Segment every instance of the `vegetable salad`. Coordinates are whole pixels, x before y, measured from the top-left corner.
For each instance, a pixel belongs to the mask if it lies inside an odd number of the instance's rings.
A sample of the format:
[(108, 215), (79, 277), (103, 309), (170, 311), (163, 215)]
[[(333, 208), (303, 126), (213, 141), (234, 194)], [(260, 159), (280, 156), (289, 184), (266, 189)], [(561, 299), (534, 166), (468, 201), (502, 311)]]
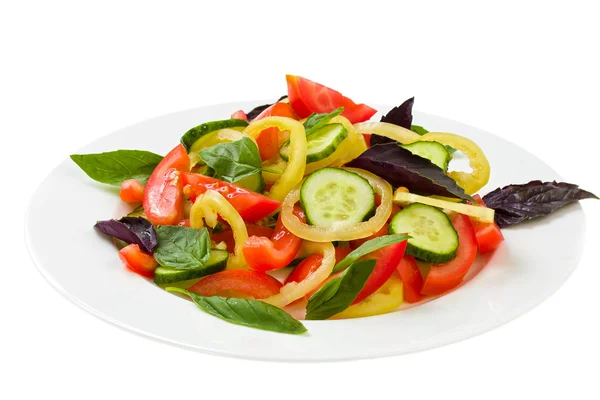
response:
[[(412, 123), (413, 98), (392, 109), (378, 121), (372, 119), (377, 111), (368, 105), (357, 103), (337, 91), (302, 77), (287, 75), (287, 96), (249, 111), (232, 110), (231, 117), (216, 121), (205, 121), (183, 133), (178, 144), (163, 157), (143, 150), (120, 150), (103, 153), (71, 155), (72, 160), (91, 178), (106, 184), (120, 186), (120, 200), (134, 205), (133, 211), (124, 217), (96, 222), (95, 229), (112, 237), (124, 266), (167, 291), (190, 298), (202, 311), (231, 323), (288, 334), (299, 334), (307, 331), (301, 321), (364, 317), (393, 312), (404, 302), (419, 303), (429, 296), (438, 296), (458, 287), (478, 256), (496, 250), (505, 240), (500, 229), (547, 214), (569, 203), (596, 196), (571, 184), (535, 181), (503, 187), (481, 197), (478, 193), (489, 181), (490, 165), (482, 148), (471, 140), (456, 133), (433, 132)], [(460, 153), (469, 160), (470, 172), (451, 170), (451, 159)]]

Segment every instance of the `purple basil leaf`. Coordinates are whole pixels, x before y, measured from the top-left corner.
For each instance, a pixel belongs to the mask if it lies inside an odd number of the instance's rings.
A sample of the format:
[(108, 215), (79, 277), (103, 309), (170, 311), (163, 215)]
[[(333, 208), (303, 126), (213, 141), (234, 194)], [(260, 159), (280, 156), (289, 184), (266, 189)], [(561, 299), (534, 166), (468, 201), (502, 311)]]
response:
[(581, 189), (576, 185), (563, 182), (544, 182), (537, 180), (525, 184), (509, 185), (495, 190), (485, 195), (483, 199), (486, 206), (495, 210), (495, 222), (502, 228), (535, 218), (547, 215), (566, 205), (579, 200), (598, 197), (592, 193)]
[[(266, 104), (259, 106), (256, 107), (247, 113), (246, 113), (248, 121), (249, 123), (253, 120), (261, 113), (266, 109), (274, 104), (275, 103), (270, 103), (272, 104)], [(277, 101), (278, 102), (288, 97), (285, 95), (280, 97)]]
[[(412, 115), (412, 110), (414, 102), (414, 96), (404, 102), (399, 106), (392, 108), (386, 115), (381, 118), (381, 122), (391, 123), (407, 129), (411, 129), (413, 116)], [(370, 142), (371, 146), (381, 144), (394, 143), (394, 140), (380, 135), (373, 135)]]
[(436, 195), (457, 198), (474, 201), (461, 187), (440, 168), (427, 159), (418, 156), (394, 143), (371, 146), (357, 158), (351, 161), (348, 166), (364, 169), (373, 173), (388, 181), (394, 187), (403, 186), (414, 192), (425, 195)]
[(147, 253), (151, 253), (158, 242), (156, 231), (151, 222), (141, 217), (124, 217), (118, 220), (113, 219), (104, 221), (98, 221), (94, 227), (103, 233), (123, 241), (129, 244), (138, 244), (143, 251)]

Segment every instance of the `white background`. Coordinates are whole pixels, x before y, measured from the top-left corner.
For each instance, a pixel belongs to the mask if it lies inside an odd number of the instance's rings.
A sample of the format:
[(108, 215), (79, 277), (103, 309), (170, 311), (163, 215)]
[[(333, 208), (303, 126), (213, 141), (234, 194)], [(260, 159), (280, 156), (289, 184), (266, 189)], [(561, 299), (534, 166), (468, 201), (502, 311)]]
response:
[[(489, 333), (450, 346), (399, 357), (343, 363), (293, 364), (257, 362), (210, 356), (176, 348), (125, 332), (96, 318), (67, 301), (43, 279), (27, 256), (23, 239), (23, 215), (28, 198), (54, 165), (93, 139), (117, 129), (151, 117), (188, 108), (229, 101), (274, 98), (285, 92), (284, 73), (298, 74), (326, 84), (359, 101), (393, 105), (415, 95), (415, 109), (468, 123), (516, 142), (554, 167), (566, 179), (600, 195), (597, 136), (600, 86), (598, 52), (599, 24), (592, 2), (463, 2), (459, 1), (361, 2), (255, 2), (212, 1), (211, 5), (143, 2), (2, 2), (0, 8), (0, 158), (3, 172), (1, 266), (0, 399), (17, 399), (56, 395), (63, 399), (130, 398), (286, 398), (431, 398), (597, 398), (597, 365), (600, 355), (598, 313), (600, 202), (589, 200), (582, 204), (588, 218), (586, 248), (578, 268), (563, 287), (545, 303), (519, 319)], [(69, 258), (69, 243), (64, 243), (64, 255)]]

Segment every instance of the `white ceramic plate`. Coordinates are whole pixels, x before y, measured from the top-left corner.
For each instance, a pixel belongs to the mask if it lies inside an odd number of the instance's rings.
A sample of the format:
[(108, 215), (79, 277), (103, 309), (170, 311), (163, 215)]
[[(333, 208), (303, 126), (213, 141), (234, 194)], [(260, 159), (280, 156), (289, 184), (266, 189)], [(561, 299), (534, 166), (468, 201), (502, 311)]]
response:
[[(562, 285), (579, 261), (584, 230), (584, 215), (580, 205), (571, 205), (548, 217), (505, 230), (506, 242), (490, 256), (481, 257), (460, 288), (444, 296), (415, 307), (380, 316), (349, 320), (323, 321), (305, 321), (309, 334), (298, 336), (274, 333), (233, 325), (203, 313), (192, 303), (162, 290), (123, 267), (111, 241), (93, 229), (95, 221), (124, 215), (129, 209), (119, 201), (117, 189), (91, 181), (70, 159), (65, 159), (42, 183), (30, 202), (26, 218), (26, 240), (33, 260), (45, 278), (66, 297), (90, 312), (116, 325), (138, 334), (203, 352), (254, 359), (300, 361), (322, 361), (356, 359), (408, 353), (454, 342), (491, 330), (521, 315), (539, 304)], [(182, 133), (191, 127), (207, 121), (227, 118), (236, 109), (249, 109), (262, 102), (246, 102), (211, 106), (176, 113), (152, 119), (107, 135), (80, 149), (79, 154), (125, 149), (142, 149), (164, 154), (177, 144)], [(467, 125), (427, 114), (415, 113), (415, 122), (433, 131), (454, 132), (472, 139), (484, 149), (492, 166), (492, 177), (482, 194), (509, 183), (524, 183), (534, 179), (551, 180), (560, 178), (549, 166), (528, 152), (503, 139)]]

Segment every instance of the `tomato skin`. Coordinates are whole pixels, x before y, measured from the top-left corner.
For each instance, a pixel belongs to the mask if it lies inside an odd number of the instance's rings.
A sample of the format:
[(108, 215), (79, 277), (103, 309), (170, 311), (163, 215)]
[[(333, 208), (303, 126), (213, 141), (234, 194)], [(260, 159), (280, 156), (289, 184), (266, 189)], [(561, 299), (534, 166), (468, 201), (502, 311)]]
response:
[(368, 237), (359, 239), (356, 239), (349, 242), (350, 247), (351, 249), (355, 249), (359, 247), (366, 242), (372, 239), (383, 236), (388, 234), (388, 229), (389, 229), (387, 225), (384, 225), (381, 229), (372, 235)]
[(365, 134), (367, 133), (363, 134), (363, 136), (368, 147), (370, 147), (371, 135), (372, 134)]
[(254, 297), (256, 299), (263, 299), (279, 293), (282, 284), (276, 279), (264, 273), (250, 270), (224, 270), (201, 279), (200, 281), (188, 288), (188, 290), (196, 293), (202, 296), (213, 296), (224, 291), (233, 291)]
[[(489, 223), (485, 223), (471, 220), (475, 232), (479, 254), (484, 254), (494, 250), (504, 241), (504, 237), (499, 227), (495, 222)], [(479, 205), (485, 207), (485, 204), (479, 195), (474, 195), (473, 197)]]
[[(285, 281), (284, 284), (291, 282), (300, 282), (307, 278), (310, 274), (317, 270), (320, 266), (323, 258), (321, 255), (314, 254), (307, 257), (297, 266), (294, 269), (288, 276)], [(346, 247), (336, 247), (335, 250), (336, 264), (345, 258), (353, 249)]]
[(281, 102), (277, 102), (261, 112), (254, 120), (259, 120), (268, 117), (273, 116), (277, 116), (291, 118), (297, 120), (299, 119), (297, 114), (294, 111), (290, 104)]
[(319, 113), (328, 113), (340, 107), (345, 107), (342, 116), (347, 118), (352, 123), (364, 122), (372, 117), (376, 112), (376, 110), (364, 104), (356, 104), (350, 99), (344, 96), (339, 92), (320, 84), (302, 77), (287, 75), (286, 78), (288, 85), (288, 97), (294, 111), (302, 118), (308, 117), (312, 112)]
[(256, 222), (277, 210), (281, 205), (281, 203), (265, 196), (236, 186), (232, 184), (210, 177), (204, 175), (193, 173), (182, 173), (181, 176), (185, 194), (193, 201), (199, 196), (209, 190), (214, 190), (222, 194), (225, 198), (238, 212), (244, 221), (252, 223)]
[(443, 293), (455, 287), (460, 284), (472, 265), (477, 255), (477, 242), (474, 229), (468, 216), (461, 214), (457, 214), (452, 223), (459, 236), (459, 244), (456, 257), (452, 260), (446, 263), (432, 265), (425, 279), (421, 293), (425, 295), (435, 295)]
[[(233, 235), (233, 231), (229, 229), (218, 233), (211, 235), (211, 240), (216, 243), (225, 242), (228, 250), (234, 249), (235, 245), (235, 241)], [(257, 225), (247, 224), (246, 226), (249, 236), (258, 236), (270, 238), (272, 236), (273, 230), (272, 228)]]
[(188, 155), (182, 145), (178, 145), (165, 156), (152, 173), (145, 188), (142, 205), (148, 220), (157, 225), (172, 225), (176, 224), (184, 218), (184, 199), (180, 174), (181, 172), (190, 170), (190, 160)]
[(158, 264), (152, 255), (147, 254), (142, 251), (137, 244), (130, 244), (119, 251), (119, 257), (128, 269), (142, 276), (149, 278), (154, 278), (154, 270), (157, 268)]
[(403, 291), (404, 299), (409, 303), (416, 303), (423, 299), (421, 292), (423, 285), (423, 278), (414, 257), (407, 254), (405, 254), (397, 268), (398, 272), (403, 283)]
[[(303, 240), (290, 232), (285, 227), (282, 222), (281, 214), (280, 214), (271, 238), (256, 236), (250, 236), (243, 247), (243, 251), (244, 257), (249, 267), (253, 270), (262, 272), (284, 268), (294, 259), (299, 250)], [(306, 218), (303, 211), (299, 208), (296, 208), (293, 213), (304, 222)]]
[(363, 257), (363, 259), (375, 259), (376, 263), (375, 267), (362, 289), (354, 300), (352, 304), (355, 304), (360, 302), (380, 288), (392, 275), (397, 268), (405, 252), (407, 242), (405, 239), (404, 241), (390, 245), (377, 250)]
[(144, 193), (145, 186), (142, 183), (135, 179), (130, 179), (122, 182), (120, 190), (120, 197), (123, 202), (129, 203), (133, 203), (142, 202)]
[(262, 130), (259, 134), (255, 139), (257, 143), (259, 151), (260, 156), (262, 161), (266, 161), (271, 159), (277, 156), (279, 151), (279, 130), (276, 126)]
[(231, 119), (239, 119), (247, 121), (248, 119), (246, 114), (243, 110), (239, 110), (231, 114)]

